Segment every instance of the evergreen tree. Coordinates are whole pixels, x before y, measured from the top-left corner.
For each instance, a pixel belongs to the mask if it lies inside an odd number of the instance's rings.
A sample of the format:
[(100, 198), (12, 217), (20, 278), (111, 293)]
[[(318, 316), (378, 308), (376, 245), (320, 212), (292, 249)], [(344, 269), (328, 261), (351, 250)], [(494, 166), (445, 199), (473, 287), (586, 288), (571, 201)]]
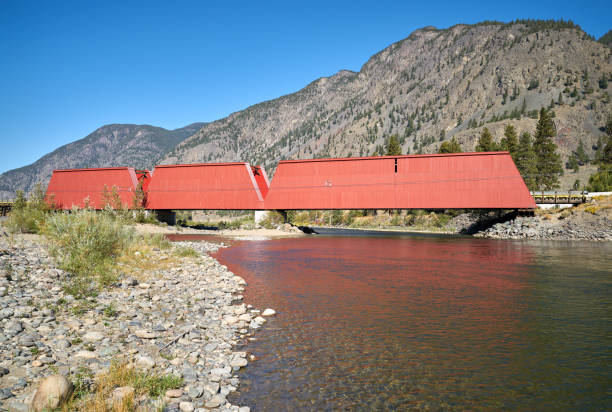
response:
[(521, 115), (524, 115), (526, 112), (527, 107), (525, 98), (524, 98), (522, 103), (521, 110)]
[(401, 152), (401, 148), (397, 135), (391, 135), (387, 143), (387, 156), (398, 156), (402, 154)]
[(504, 130), (504, 136), (500, 142), (500, 148), (503, 150), (509, 151), (514, 161), (516, 162), (517, 151), (519, 142), (518, 141), (518, 137), (515, 129), (513, 125), (507, 124)]
[(586, 190), (592, 192), (603, 192), (612, 191), (612, 164), (602, 164), (597, 172), (590, 176), (589, 181), (586, 187)]
[(586, 153), (582, 139), (581, 140), (580, 138), (578, 147), (576, 151), (576, 156), (577, 160), (580, 165), (584, 165), (588, 163), (590, 159)]
[(536, 187), (536, 183), (535, 176), (537, 171), (536, 166), (536, 160), (531, 135), (527, 132), (523, 132), (520, 137), (515, 163), (527, 186), (530, 190), (534, 190)]
[(558, 105), (562, 105), (563, 103), (563, 99), (562, 92), (560, 92), (558, 98)]
[(538, 174), (536, 176), (536, 185), (539, 190), (549, 190), (559, 187), (559, 177), (563, 172), (560, 156), (557, 152), (557, 146), (553, 139), (556, 135), (556, 129), (549, 111), (542, 107), (536, 128), (536, 132), (534, 140), (533, 147), (536, 157)]
[(441, 145), (438, 151), (438, 153), (461, 153), (462, 151), (460, 144), (458, 142), (454, 136), (450, 141), (444, 141)]
[(612, 112), (608, 118), (605, 128), (606, 132), (606, 135), (603, 140), (604, 146), (602, 150), (601, 160), (603, 163), (612, 164)]
[(598, 151), (601, 154), (596, 158), (599, 162), (599, 167), (597, 172), (590, 176), (588, 185), (586, 186), (586, 190), (596, 192), (601, 192), (612, 191), (612, 115), (611, 113), (605, 126), (606, 135), (598, 140)]
[(497, 150), (497, 146), (490, 132), (486, 126), (482, 132), (477, 144), (476, 149), (477, 152), (488, 152)]
[(579, 168), (579, 163), (575, 154), (572, 154), (569, 158), (567, 163), (566, 166), (567, 169), (571, 169), (575, 172), (574, 173), (578, 172)]
[(604, 142), (602, 137), (599, 137), (597, 142), (595, 146), (593, 147), (595, 150), (594, 161), (597, 162), (601, 162), (603, 158), (603, 150)]

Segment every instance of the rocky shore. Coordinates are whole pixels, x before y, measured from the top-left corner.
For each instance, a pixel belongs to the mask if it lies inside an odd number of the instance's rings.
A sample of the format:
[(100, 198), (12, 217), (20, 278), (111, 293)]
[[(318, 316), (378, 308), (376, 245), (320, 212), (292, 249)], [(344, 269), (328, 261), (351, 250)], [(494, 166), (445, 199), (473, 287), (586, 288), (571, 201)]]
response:
[(555, 214), (549, 214), (530, 217), (519, 217), (503, 223), (498, 223), (487, 229), (473, 235), (476, 237), (502, 239), (536, 239), (559, 240), (581, 240), (604, 241), (612, 241), (612, 221), (605, 216), (587, 213), (573, 213), (569, 211)]
[(232, 350), (236, 345), (245, 340), (266, 321), (260, 311), (240, 302), (245, 282), (207, 254), (221, 246), (206, 242), (180, 243), (199, 252), (199, 257), (181, 258), (180, 264), (150, 273), (144, 279), (124, 278), (120, 283), (85, 301), (77, 300), (63, 291), (62, 281), (68, 275), (55, 267), (45, 248), (41, 237), (33, 235), (15, 235), (9, 245), (9, 238), (0, 234), (0, 410), (26, 411), (42, 378), (57, 373), (74, 382), (78, 379), (82, 385), (91, 385), (97, 375), (108, 369), (113, 362), (126, 362), (138, 369), (182, 378), (181, 388), (167, 391), (158, 399), (145, 396), (135, 399), (137, 411), (159, 410), (172, 411), (215, 410), (246, 412), (249, 408), (229, 404), (226, 397), (238, 388), (239, 382), (235, 372), (249, 363), (249, 353)]

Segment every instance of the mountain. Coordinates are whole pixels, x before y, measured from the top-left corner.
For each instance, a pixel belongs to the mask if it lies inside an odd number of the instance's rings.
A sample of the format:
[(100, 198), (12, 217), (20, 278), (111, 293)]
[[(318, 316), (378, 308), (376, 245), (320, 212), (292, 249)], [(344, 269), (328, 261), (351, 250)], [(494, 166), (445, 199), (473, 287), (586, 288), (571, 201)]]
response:
[(167, 154), (161, 162), (168, 164), (243, 160), (265, 165), (271, 175), (279, 159), (364, 156), (381, 153), (386, 140), (395, 133), (400, 139), (403, 153), (429, 153), (437, 151), (441, 141), (456, 137), (465, 151), (473, 149), (483, 127), (488, 127), (499, 142), (505, 123), (513, 123), (517, 130), (534, 132), (538, 108), (553, 106), (558, 134), (556, 141), (564, 158), (570, 155), (581, 139), (591, 155), (611, 107), (608, 85), (600, 89), (600, 78), (612, 79), (611, 50), (595, 40), (571, 22), (523, 20), (510, 23), (486, 22), (473, 25), (457, 25), (447, 29), (437, 29), (431, 26), (417, 30), (405, 39), (391, 45), (370, 58), (358, 72), (343, 70), (332, 76), (318, 79), (298, 92), (258, 104), (206, 125)]
[(30, 165), (8, 171), (0, 175), (0, 197), (12, 197), (16, 189), (21, 189), (28, 193), (38, 182), (46, 186), (54, 169), (80, 168), (112, 166), (131, 166), (137, 168), (152, 168), (158, 160), (183, 140), (190, 136), (203, 127), (205, 123), (195, 123), (173, 131), (162, 128), (148, 125), (114, 124), (103, 126), (84, 138), (63, 146), (44, 156)]
[[(404, 153), (435, 153), (442, 141), (456, 137), (465, 152), (474, 150), (478, 137), (485, 125), (499, 142), (505, 124), (512, 123), (519, 133), (525, 131), (534, 132), (540, 107), (552, 107), (558, 136), (556, 140), (563, 158), (567, 159), (582, 141), (591, 159), (607, 117), (611, 113), (612, 55), (609, 33), (597, 41), (570, 21), (521, 20), (509, 23), (489, 22), (440, 29), (430, 26), (417, 30), (405, 39), (393, 44), (371, 57), (358, 72), (343, 70), (332, 76), (318, 79), (297, 92), (255, 105), (211, 123), (198, 123), (172, 131), (151, 126), (119, 125), (104, 126), (85, 138), (60, 148), (29, 166), (0, 174), (0, 193), (21, 188), (29, 191), (37, 181), (45, 184), (54, 168), (126, 165), (143, 168), (156, 164), (243, 161), (264, 165), (271, 176), (279, 160), (297, 158), (346, 157), (382, 154), (386, 140), (394, 134), (398, 136)], [(582, 167), (580, 176), (567, 173), (562, 184), (569, 187), (578, 176), (584, 181), (594, 166)]]
[(610, 30), (602, 36), (598, 41), (599, 42), (607, 46), (607, 47), (612, 48), (612, 30)]

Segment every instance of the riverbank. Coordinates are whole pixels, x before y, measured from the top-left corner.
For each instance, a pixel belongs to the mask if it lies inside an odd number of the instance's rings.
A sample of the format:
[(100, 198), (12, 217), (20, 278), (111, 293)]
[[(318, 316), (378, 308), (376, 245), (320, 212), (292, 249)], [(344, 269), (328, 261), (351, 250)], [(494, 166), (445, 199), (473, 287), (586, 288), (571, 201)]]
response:
[(595, 198), (592, 202), (565, 209), (556, 209), (538, 210), (534, 217), (519, 217), (502, 223), (498, 223), (486, 229), (475, 234), (476, 237), (501, 239), (536, 239), (559, 240), (579, 240), (612, 241), (612, 195), (607, 197)]
[(143, 376), (155, 377), (167, 384), (159, 397), (148, 393), (135, 395), (134, 387), (114, 388), (111, 399), (102, 400), (109, 405), (125, 394), (136, 396), (131, 401), (132, 410), (147, 411), (160, 410), (165, 403), (167, 411), (214, 410), (249, 411), (248, 407), (240, 408), (227, 402), (226, 396), (237, 389), (239, 382), (234, 373), (249, 363), (248, 354), (232, 350), (236, 345), (244, 341), (265, 322), (259, 311), (241, 302), (245, 282), (207, 254), (221, 246), (208, 242), (178, 243), (171, 247), (197, 251), (179, 259), (171, 250), (156, 250), (159, 260), (172, 259), (172, 266), (152, 268), (137, 277), (123, 277), (116, 283), (104, 289), (95, 297), (76, 299), (61, 287), (69, 275), (56, 267), (54, 260), (49, 256), (44, 238), (38, 235), (0, 235), (0, 410), (27, 411), (41, 379), (52, 374), (61, 374), (74, 383), (81, 399), (73, 399), (75, 407), (83, 404), (96, 388), (94, 382), (116, 364), (126, 365)]
[(192, 234), (199, 235), (209, 235), (241, 240), (258, 239), (256, 240), (289, 237), (296, 237), (305, 235), (301, 230), (294, 226), (287, 224), (281, 225), (277, 228), (249, 228), (227, 229), (214, 230), (206, 229), (198, 229), (182, 226), (165, 226), (149, 224), (137, 224), (134, 227), (137, 232), (144, 234), (181, 235), (188, 235)]

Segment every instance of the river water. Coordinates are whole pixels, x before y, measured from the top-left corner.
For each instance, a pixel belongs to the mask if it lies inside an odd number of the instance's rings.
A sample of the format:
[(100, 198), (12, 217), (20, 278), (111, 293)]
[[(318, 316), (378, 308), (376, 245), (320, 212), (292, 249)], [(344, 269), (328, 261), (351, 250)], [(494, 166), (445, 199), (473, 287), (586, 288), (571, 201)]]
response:
[(319, 236), (298, 238), (239, 242), (216, 253), (216, 258), (248, 282), (244, 301), (260, 308), (273, 307), (277, 312), (244, 348), (258, 358), (240, 371), (241, 386), (230, 402), (249, 405), (255, 411), (326, 410), (609, 410), (612, 406), (611, 322), (612, 248), (611, 243), (579, 242), (513, 241), (436, 236)]

